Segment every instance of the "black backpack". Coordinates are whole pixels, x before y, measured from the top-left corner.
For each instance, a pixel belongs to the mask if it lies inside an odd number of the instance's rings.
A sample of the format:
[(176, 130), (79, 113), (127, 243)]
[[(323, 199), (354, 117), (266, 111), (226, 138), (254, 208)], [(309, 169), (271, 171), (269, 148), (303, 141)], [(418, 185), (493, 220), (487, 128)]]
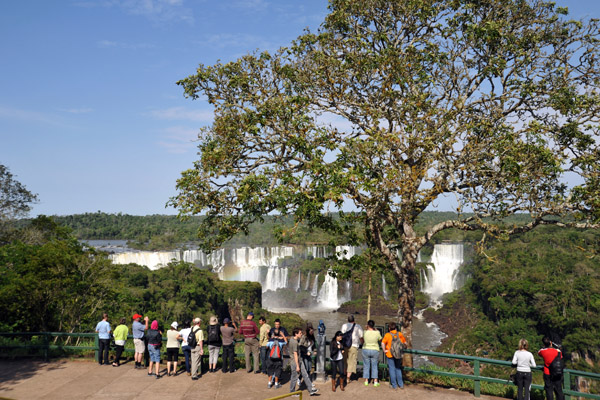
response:
[(550, 364), (548, 368), (550, 373), (550, 376), (552, 380), (556, 380), (561, 378), (563, 374), (563, 366), (561, 354), (559, 351), (556, 356)]
[(189, 347), (194, 348), (197, 346), (196, 332), (201, 329), (198, 329), (194, 330), (193, 327), (188, 336), (187, 341)]
[(343, 334), (341, 342), (345, 349), (346, 348), (350, 348), (352, 345), (352, 336), (354, 328), (356, 324), (354, 323), (353, 322), (352, 328)]
[(220, 342), (219, 327), (218, 325), (209, 325), (207, 331), (208, 329), (207, 336), (207, 341), (210, 343), (216, 343)]

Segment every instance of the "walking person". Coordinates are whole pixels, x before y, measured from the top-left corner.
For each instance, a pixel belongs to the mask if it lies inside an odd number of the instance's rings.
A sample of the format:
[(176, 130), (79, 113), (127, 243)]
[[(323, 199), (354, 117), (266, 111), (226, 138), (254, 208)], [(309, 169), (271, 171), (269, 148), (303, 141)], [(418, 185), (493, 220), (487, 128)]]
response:
[(217, 365), (219, 353), (222, 345), (220, 326), (218, 323), (218, 320), (216, 316), (211, 316), (209, 321), (209, 325), (207, 329), (207, 340), (209, 355), (209, 372), (213, 373), (217, 371)]
[(260, 359), (261, 365), (261, 371), (263, 374), (267, 374), (268, 366), (268, 351), (269, 333), (271, 329), (270, 325), (267, 322), (265, 317), (261, 316), (259, 319), (259, 323), (260, 327), (259, 332)]
[(204, 335), (201, 329), (201, 318), (196, 317), (193, 322), (194, 324), (191, 330), (191, 334), (193, 334), (195, 338), (195, 343), (188, 341), (188, 343), (191, 349), (192, 366), (191, 369), (192, 376), (192, 380), (199, 380), (199, 368), (200, 370), (200, 376), (202, 375), (201, 366), (201, 358), (203, 354)]
[(180, 332), (177, 331), (178, 327), (178, 323), (176, 321), (172, 322), (170, 329), (167, 332), (167, 376), (175, 376), (177, 372), (178, 357), (179, 351), (179, 341), (181, 338)]
[(297, 382), (299, 376), (302, 376), (305, 384), (311, 396), (315, 395), (317, 393), (318, 389), (313, 385), (301, 359), (299, 352), (299, 341), (303, 335), (301, 328), (294, 328), (292, 332), (292, 336), (288, 342), (288, 347), (290, 354), (291, 375), (290, 382), (290, 392), (294, 392)]
[[(345, 351), (342, 341), (343, 334), (341, 331), (337, 331), (335, 335), (330, 344), (330, 354), (332, 374), (331, 378), (332, 382), (332, 391), (335, 392), (336, 390), (336, 384), (339, 383), (340, 388), (343, 392), (345, 389), (345, 380), (346, 378), (344, 368), (343, 355)], [(336, 382), (336, 374), (340, 374), (339, 375)]]
[(191, 330), (191, 325), (190, 327), (191, 322), (189, 320), (185, 320), (183, 324), (184, 328), (180, 332), (181, 339), (182, 341), (181, 346), (182, 352), (184, 356), (185, 362), (185, 369), (188, 376), (191, 376), (191, 349), (187, 341)]
[[(159, 329), (157, 320), (153, 320), (147, 334), (148, 344), (148, 349), (150, 360), (148, 370), (148, 376), (155, 375), (156, 379), (160, 379), (159, 367), (160, 369), (160, 351), (162, 344), (162, 333)], [(152, 370), (153, 364), (155, 367), (155, 371), (153, 374)]]
[(404, 346), (407, 343), (405, 337), (401, 332), (397, 331), (397, 327), (395, 322), (389, 322), (389, 332), (386, 333), (382, 341), (382, 347), (387, 358), (387, 362), (390, 376), (390, 385), (393, 390), (398, 388), (403, 389), (404, 387), (402, 375), (402, 358), (398, 356), (396, 358), (392, 351), (392, 347), (395, 346), (395, 342), (400, 341)]
[[(260, 332), (256, 324), (253, 320), (254, 316), (254, 312), (249, 312), (246, 319), (241, 322), (240, 325), (239, 331), (244, 337), (245, 364), (247, 373), (251, 373), (253, 371), (257, 374), (260, 373), (259, 364), (259, 355), (260, 353), (258, 336)], [(253, 369), (251, 368), (250, 358), (251, 354), (253, 359)]]
[(109, 365), (109, 353), (111, 334), (111, 329), (110, 325), (108, 321), (108, 314), (103, 312), (102, 320), (97, 323), (95, 330), (98, 334), (99, 344), (99, 365)]
[(375, 328), (375, 323), (372, 319), (367, 322), (367, 327), (363, 337), (364, 339), (362, 352), (363, 358), (363, 377), (365, 380), (364, 385), (369, 386), (369, 378), (373, 379), (373, 386), (377, 387), (380, 385), (378, 379), (378, 367), (380, 342), (382, 338), (380, 331)]
[(351, 331), (351, 346), (348, 346), (345, 342), (344, 362), (347, 375), (347, 384), (351, 381), (352, 374), (357, 372), (358, 350), (363, 341), (363, 328), (358, 324), (356, 324), (354, 316), (350, 314), (348, 317), (348, 322), (342, 326), (341, 330), (342, 334)]
[(312, 371), (312, 356), (314, 352), (315, 339), (313, 326), (311, 322), (307, 322), (305, 332), (302, 336), (299, 343), (300, 353), (304, 366), (309, 376), (312, 381), (311, 369)]
[(562, 389), (563, 378), (562, 373), (559, 375), (552, 374), (551, 365), (556, 358), (559, 358), (559, 362), (562, 362), (562, 353), (560, 349), (560, 345), (553, 343), (548, 337), (544, 337), (542, 340), (544, 347), (538, 351), (538, 355), (542, 357), (544, 361), (543, 375), (544, 383), (544, 388), (546, 396), (546, 400), (553, 400), (555, 394), (557, 400), (564, 400), (564, 395)]
[(135, 363), (134, 368), (143, 368), (142, 362), (146, 348), (144, 341), (145, 333), (149, 326), (149, 320), (148, 316), (144, 317), (144, 324), (141, 323), (142, 315), (135, 313), (132, 318), (133, 320), (132, 329), (133, 341), (135, 349), (134, 359)]
[(515, 351), (512, 361), (513, 366), (516, 366), (517, 371), (516, 375), (517, 385), (517, 394), (518, 400), (529, 400), (529, 397), (532, 380), (532, 374), (531, 367), (537, 367), (533, 355), (528, 350), (528, 341), (525, 339), (520, 339), (519, 344), (519, 349)]
[(237, 325), (228, 318), (224, 318), (223, 323), (225, 324), (220, 328), (221, 332), (223, 352), (222, 353), (222, 373), (234, 373), (235, 371), (234, 361), (235, 353), (235, 344), (233, 335), (237, 330)]
[(126, 324), (126, 318), (124, 317), (120, 319), (120, 325), (117, 326), (114, 331), (114, 336), (116, 351), (115, 359), (111, 366), (115, 367), (120, 367), (120, 359), (124, 349), (128, 334), (128, 328)]

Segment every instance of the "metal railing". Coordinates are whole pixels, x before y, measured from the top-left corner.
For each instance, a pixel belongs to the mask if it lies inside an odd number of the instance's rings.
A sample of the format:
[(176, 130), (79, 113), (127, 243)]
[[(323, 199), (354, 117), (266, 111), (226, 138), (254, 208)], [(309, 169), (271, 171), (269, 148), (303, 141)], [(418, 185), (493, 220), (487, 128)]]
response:
[[(0, 344), (0, 349), (30, 349), (39, 350), (44, 358), (48, 359), (50, 350), (56, 350), (95, 351), (96, 360), (99, 360), (99, 339), (96, 333), (35, 332), (0, 332), (0, 337), (14, 337), (29, 338), (29, 343), (20, 343)], [(419, 367), (403, 367), (404, 371), (469, 380), (473, 380), (473, 392), (475, 397), (479, 397), (481, 393), (481, 383), (485, 382), (515, 386), (510, 380), (481, 375), (482, 365), (486, 364), (512, 368), (511, 362), (472, 356), (434, 352), (412, 349), (406, 349), (405, 353), (429, 357), (436, 357), (463, 361), (473, 365), (473, 375), (435, 369), (427, 366)], [(600, 400), (600, 394), (586, 393), (580, 392), (572, 389), (572, 379), (579, 377), (589, 379), (600, 380), (600, 374), (570, 369), (564, 369), (563, 391), (567, 400), (572, 396)], [(84, 345), (56, 344), (58, 338), (69, 338), (84, 339), (88, 342), (93, 341), (93, 346), (86, 342)], [(542, 385), (533, 384), (531, 389), (543, 389)], [(385, 371), (388, 364), (379, 363), (379, 367)], [(136, 351), (132, 348), (126, 348), (124, 352), (132, 353)], [(244, 353), (235, 353), (236, 357), (243, 357)], [(279, 399), (288, 396), (284, 395), (272, 398)], [(533, 369), (538, 371), (543, 368), (540, 366)], [(239, 339), (234, 342), (243, 342), (243, 339)], [(209, 358), (206, 353), (202, 358)], [(127, 338), (132, 339), (131, 334)]]

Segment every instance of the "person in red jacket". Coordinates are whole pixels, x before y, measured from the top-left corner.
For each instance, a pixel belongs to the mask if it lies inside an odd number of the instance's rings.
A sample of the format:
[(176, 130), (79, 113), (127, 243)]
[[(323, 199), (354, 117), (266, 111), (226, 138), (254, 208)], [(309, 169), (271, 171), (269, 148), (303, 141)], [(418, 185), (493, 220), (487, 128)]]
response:
[(552, 377), (550, 371), (549, 366), (556, 357), (560, 357), (562, 360), (562, 353), (559, 349), (560, 346), (552, 342), (548, 337), (544, 337), (542, 340), (544, 347), (538, 351), (538, 355), (542, 357), (544, 361), (543, 375), (545, 392), (547, 400), (553, 400), (553, 395), (556, 394), (556, 400), (564, 400), (564, 395), (562, 389), (562, 375), (559, 377)]
[(250, 361), (250, 355), (252, 352), (253, 362), (253, 369), (256, 374), (260, 373), (259, 362), (260, 347), (258, 338), (257, 337), (261, 331), (253, 320), (254, 316), (253, 312), (249, 312), (246, 319), (240, 322), (239, 333), (243, 335), (245, 339), (245, 358), (246, 370), (248, 373), (252, 372)]

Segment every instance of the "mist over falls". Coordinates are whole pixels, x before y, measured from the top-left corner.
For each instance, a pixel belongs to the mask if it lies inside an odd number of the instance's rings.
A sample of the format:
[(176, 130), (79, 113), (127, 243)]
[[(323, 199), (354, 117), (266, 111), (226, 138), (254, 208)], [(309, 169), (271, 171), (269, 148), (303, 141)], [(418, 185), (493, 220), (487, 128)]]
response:
[[(183, 261), (192, 263), (201, 268), (209, 268), (224, 280), (247, 281), (259, 282), (262, 286), (263, 294), (263, 306), (267, 308), (276, 308), (317, 307), (325, 309), (337, 309), (343, 303), (352, 299), (352, 282), (339, 280), (324, 271), (310, 270), (297, 267), (305, 260), (328, 257), (335, 255), (339, 258), (350, 258), (363, 250), (359, 247), (347, 246), (330, 247), (326, 246), (276, 246), (272, 247), (248, 247), (222, 248), (207, 254), (200, 250), (148, 251), (134, 251), (130, 249), (111, 249), (115, 253), (108, 255), (115, 264), (125, 264), (134, 263), (146, 266), (151, 269), (158, 269), (173, 261)], [(457, 289), (460, 285), (458, 270), (464, 261), (464, 244), (436, 244), (426, 269), (421, 274), (421, 291), (429, 295), (432, 304), (439, 304), (442, 295)], [(383, 273), (374, 293), (388, 299), (396, 297), (395, 289), (391, 291)], [(357, 287), (356, 293), (362, 294), (361, 288)]]

